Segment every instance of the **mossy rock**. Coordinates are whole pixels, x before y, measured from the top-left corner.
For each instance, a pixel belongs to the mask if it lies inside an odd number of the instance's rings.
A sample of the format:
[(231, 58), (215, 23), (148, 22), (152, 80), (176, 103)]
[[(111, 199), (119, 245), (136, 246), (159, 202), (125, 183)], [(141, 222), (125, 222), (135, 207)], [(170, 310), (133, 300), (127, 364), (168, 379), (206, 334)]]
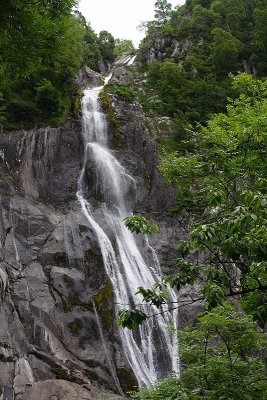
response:
[(120, 100), (130, 103), (137, 97), (137, 93), (133, 90), (129, 84), (128, 85), (122, 84), (112, 84), (111, 89), (113, 94), (117, 96)]
[(7, 183), (6, 176), (4, 174), (0, 174), (0, 183), (2, 184)]
[(73, 289), (75, 285), (74, 284), (73, 280), (68, 276), (67, 275), (63, 275), (63, 277), (62, 278), (65, 283), (67, 288), (72, 289)]
[(54, 255), (54, 261), (57, 266), (62, 267), (66, 267), (67, 261), (67, 255), (65, 253), (57, 252)]
[(120, 129), (119, 124), (116, 117), (112, 107), (112, 102), (108, 93), (103, 90), (103, 91), (100, 92), (99, 97), (101, 101), (104, 113), (105, 113), (107, 120), (111, 125), (113, 129), (113, 134), (118, 137), (120, 134)]
[(57, 366), (56, 368), (55, 366), (54, 372), (56, 376), (56, 379), (65, 380), (71, 380), (70, 377), (70, 376), (67, 370), (59, 366)]
[(81, 328), (82, 328), (82, 324), (81, 324), (80, 320), (76, 319), (67, 325), (69, 326), (69, 327), (71, 331), (74, 335), (77, 335)]
[(73, 296), (70, 297), (65, 300), (62, 300), (63, 304), (63, 309), (65, 313), (70, 312), (74, 307), (79, 305), (79, 302), (77, 298)]
[(87, 249), (84, 253), (84, 260), (88, 262), (96, 261), (98, 259), (98, 255), (92, 250), (91, 249)]
[(76, 195), (72, 194), (74, 195), (69, 195), (65, 197), (64, 196), (63, 202), (66, 204), (70, 203), (76, 200)]
[(79, 227), (80, 232), (83, 233), (90, 231), (88, 230), (90, 229), (86, 226), (82, 224), (80, 224)]
[(96, 305), (98, 305), (100, 304), (107, 299), (107, 298), (112, 296), (113, 294), (113, 289), (111, 283), (109, 283), (107, 284), (99, 290), (99, 291), (94, 297)]
[(81, 100), (83, 96), (84, 95), (82, 90), (81, 90), (80, 86), (76, 86), (72, 96), (72, 104), (71, 113), (74, 118), (78, 118), (79, 116)]
[[(91, 249), (87, 249), (84, 253), (84, 258), (83, 256), (84, 264), (83, 272), (87, 281), (93, 279), (93, 286), (97, 285), (96, 290), (100, 287), (102, 283), (104, 278), (102, 280), (101, 276), (105, 273), (105, 269), (102, 256)], [(95, 273), (97, 273), (97, 277), (95, 277)]]
[(95, 304), (98, 312), (102, 319), (104, 325), (109, 331), (111, 327), (112, 327), (114, 318), (114, 313), (113, 309), (110, 309), (111, 299), (113, 295), (113, 289), (111, 283), (108, 283), (101, 289), (99, 291), (94, 297)]
[(138, 387), (138, 383), (133, 373), (130, 371), (124, 368), (117, 368), (116, 372), (122, 389), (124, 393), (126, 393), (137, 389)]

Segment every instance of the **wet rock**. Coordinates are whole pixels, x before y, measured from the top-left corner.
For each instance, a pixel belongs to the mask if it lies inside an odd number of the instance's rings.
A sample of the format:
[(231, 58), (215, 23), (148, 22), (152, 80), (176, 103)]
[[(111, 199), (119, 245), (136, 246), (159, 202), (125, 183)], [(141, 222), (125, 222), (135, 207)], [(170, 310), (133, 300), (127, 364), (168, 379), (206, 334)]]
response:
[[(82, 165), (83, 145), (80, 122), (70, 120), (65, 126), (57, 128), (37, 129), (0, 134), (0, 165), (4, 177), (0, 188), (0, 393), (8, 400), (15, 394), (17, 400), (79, 399), (118, 400), (124, 398), (116, 395), (136, 385), (136, 380), (123, 351), (115, 314), (114, 294), (104, 266), (99, 244), (88, 222), (81, 211), (81, 206), (76, 197), (77, 185)], [(134, 177), (137, 189), (137, 198), (129, 188), (128, 196), (136, 213), (140, 213), (160, 225), (160, 234), (150, 240), (159, 255), (164, 272), (172, 270), (175, 263), (174, 245), (185, 235), (177, 230), (175, 221), (164, 214), (175, 202), (175, 192), (165, 183), (158, 170), (159, 158), (155, 143), (159, 128), (151, 119), (145, 116), (137, 100), (131, 104), (111, 95), (114, 110), (119, 126), (119, 136), (113, 138), (113, 150), (120, 161)], [(106, 229), (112, 243), (114, 242), (108, 222), (103, 220), (100, 201), (96, 194), (96, 187), (91, 186), (88, 192), (92, 206), (92, 216)], [(78, 77), (82, 87), (99, 85), (100, 75), (85, 68)], [(113, 77), (115, 83), (128, 84), (134, 78), (126, 69), (119, 66)], [(153, 249), (149, 247), (144, 256), (152, 268), (156, 268)], [(135, 240), (142, 242), (145, 238), (140, 237)]]
[(27, 131), (18, 131), (7, 134), (2, 134), (0, 138), (2, 156), (0, 164), (9, 176), (15, 182), (16, 188), (26, 197), (32, 198), (43, 204), (50, 203), (57, 204), (62, 201), (67, 204), (72, 200), (76, 198), (74, 196), (77, 185), (83, 151), (80, 122), (69, 122), (66, 126), (57, 128), (50, 128)]
[(16, 362), (15, 367), (15, 376), (13, 384), (14, 389), (14, 393), (17, 400), (21, 400), (23, 394), (25, 390), (27, 384), (34, 382), (34, 379), (32, 370), (28, 361), (26, 358), (21, 358)]
[(103, 80), (102, 75), (90, 69), (89, 67), (85, 66), (79, 71), (79, 72), (76, 80), (82, 89), (85, 89), (91, 87), (95, 87), (100, 85), (102, 80)]

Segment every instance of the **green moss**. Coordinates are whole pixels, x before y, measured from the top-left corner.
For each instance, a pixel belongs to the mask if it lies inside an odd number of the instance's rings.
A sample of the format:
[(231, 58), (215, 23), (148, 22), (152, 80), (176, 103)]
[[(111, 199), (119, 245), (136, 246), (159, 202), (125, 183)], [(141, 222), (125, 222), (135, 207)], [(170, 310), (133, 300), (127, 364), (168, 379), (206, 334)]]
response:
[(89, 249), (84, 252), (84, 260), (88, 262), (89, 263), (96, 262), (98, 259), (98, 255), (95, 253), (90, 249)]
[(124, 392), (126, 393), (135, 389), (138, 387), (138, 383), (135, 378), (133, 374), (130, 373), (127, 369), (123, 368), (117, 368), (116, 372), (121, 386)]
[(77, 335), (82, 326), (81, 322), (79, 321), (81, 320), (76, 319), (67, 325), (69, 326), (69, 327), (71, 331), (74, 335)]
[(76, 297), (72, 296), (66, 299), (67, 300), (62, 300), (63, 304), (63, 309), (65, 313), (66, 313), (72, 310), (75, 306), (79, 305), (79, 303)]
[(56, 265), (61, 267), (65, 267), (67, 262), (67, 257), (65, 253), (57, 252), (54, 255), (54, 261)]
[(90, 280), (93, 276), (93, 271), (98, 270), (103, 271), (104, 267), (103, 265), (103, 261), (101, 255), (96, 254), (93, 250), (89, 249), (84, 252), (84, 256), (83, 261), (84, 259), (84, 265), (83, 272), (87, 280)]
[(103, 91), (101, 93), (100, 91), (99, 97), (102, 103), (103, 111), (105, 112), (108, 122), (111, 123), (111, 124), (113, 128), (113, 134), (116, 136), (120, 135), (119, 134), (119, 124), (113, 110), (112, 106), (112, 102), (107, 92)]
[(7, 191), (3, 193), (3, 196), (10, 197), (12, 197), (12, 193), (9, 191)]
[(109, 308), (111, 303), (110, 298), (112, 297), (113, 291), (111, 283), (109, 283), (103, 287), (94, 297), (96, 308), (98, 312), (101, 317), (104, 324), (106, 328), (110, 330), (112, 326), (114, 317), (114, 313), (112, 309)]
[(152, 188), (152, 184), (153, 178), (152, 180), (153, 174), (150, 172), (145, 172), (144, 177), (145, 182), (148, 184), (149, 190), (150, 192)]
[(109, 283), (106, 285), (101, 289), (99, 291), (94, 297), (96, 305), (98, 305), (100, 304), (109, 297), (112, 296), (113, 291), (111, 283)]
[(104, 86), (105, 82), (105, 78), (101, 77), (99, 82), (99, 86)]
[(72, 115), (74, 118), (78, 118), (79, 117), (80, 107), (81, 100), (83, 96), (83, 92), (80, 87), (79, 85), (78, 87), (76, 87), (72, 97)]
[(92, 312), (94, 311), (94, 308), (92, 304), (82, 303), (80, 303), (80, 306), (86, 310)]
[(79, 229), (81, 233), (86, 232), (90, 231), (88, 230), (90, 229), (86, 226), (81, 224), (80, 226), (79, 224)]
[(0, 174), (0, 183), (6, 183), (7, 182), (6, 177), (2, 174)]
[(68, 370), (66, 370), (59, 366), (57, 366), (56, 368), (55, 366), (54, 372), (56, 376), (56, 379), (67, 380), (71, 380), (69, 375), (67, 371)]
[(64, 203), (68, 204), (69, 203), (76, 200), (76, 196), (74, 194), (72, 195), (67, 196), (63, 199)]
[(113, 90), (113, 93), (119, 97), (122, 100), (126, 102), (132, 102), (136, 97), (136, 92), (128, 85), (118, 84), (120, 85), (115, 86)]

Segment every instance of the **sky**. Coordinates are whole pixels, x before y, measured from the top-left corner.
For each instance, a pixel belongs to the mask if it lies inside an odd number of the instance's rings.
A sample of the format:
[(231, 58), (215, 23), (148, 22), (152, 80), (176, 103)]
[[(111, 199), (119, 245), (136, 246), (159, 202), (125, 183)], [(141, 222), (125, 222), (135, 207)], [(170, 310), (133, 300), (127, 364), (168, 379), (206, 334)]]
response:
[[(138, 47), (140, 40), (144, 37), (144, 33), (137, 30), (137, 26), (144, 21), (149, 21), (154, 19), (154, 7), (156, 0), (80, 0), (79, 9), (85, 17), (87, 21), (89, 21), (92, 28), (97, 34), (102, 30), (106, 30), (112, 34), (116, 38), (132, 40), (135, 47)], [(185, 0), (168, 0), (174, 6), (185, 3)]]

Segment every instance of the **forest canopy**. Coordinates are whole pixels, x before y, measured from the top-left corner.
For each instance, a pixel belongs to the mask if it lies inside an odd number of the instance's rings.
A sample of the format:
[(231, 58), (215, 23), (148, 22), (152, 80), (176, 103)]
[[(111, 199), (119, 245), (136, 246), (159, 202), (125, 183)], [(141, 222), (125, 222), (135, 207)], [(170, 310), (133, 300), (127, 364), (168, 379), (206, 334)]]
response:
[[(114, 51), (116, 45), (119, 53), (118, 43), (109, 32), (103, 31), (98, 35), (94, 32), (82, 14), (76, 8), (77, 0), (38, 0), (34, 1), (24, 0), (2, 0), (0, 14), (0, 122), (6, 129), (29, 128), (36, 126), (57, 126), (64, 123), (69, 116), (77, 117), (81, 92), (74, 79), (81, 66), (86, 65), (96, 71), (102, 70), (113, 62), (115, 56)], [(132, 43), (126, 41), (125, 44), (132, 48)]]

